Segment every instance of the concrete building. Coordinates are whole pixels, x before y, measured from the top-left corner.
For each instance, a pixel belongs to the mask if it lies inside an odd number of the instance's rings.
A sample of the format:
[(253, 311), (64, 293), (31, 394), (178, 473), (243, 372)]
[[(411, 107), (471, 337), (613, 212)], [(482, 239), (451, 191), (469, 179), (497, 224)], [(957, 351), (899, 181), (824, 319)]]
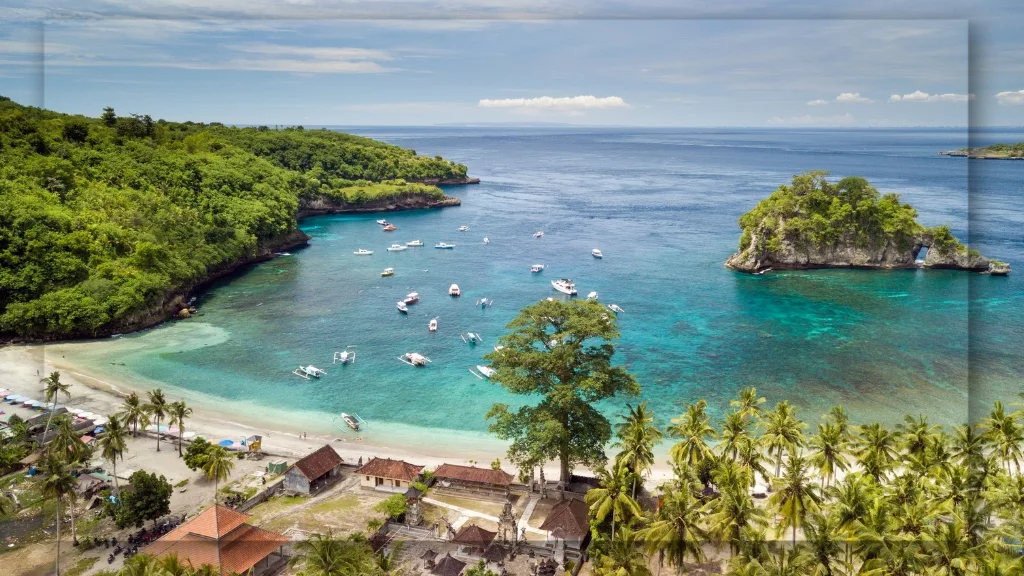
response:
[(404, 493), (417, 478), (424, 467), (399, 460), (373, 458), (354, 473), (359, 476), (362, 487), (392, 492)]
[(341, 467), (343, 460), (330, 444), (323, 447), (299, 460), (285, 471), (283, 491), (306, 495), (313, 495), (337, 482), (341, 477)]

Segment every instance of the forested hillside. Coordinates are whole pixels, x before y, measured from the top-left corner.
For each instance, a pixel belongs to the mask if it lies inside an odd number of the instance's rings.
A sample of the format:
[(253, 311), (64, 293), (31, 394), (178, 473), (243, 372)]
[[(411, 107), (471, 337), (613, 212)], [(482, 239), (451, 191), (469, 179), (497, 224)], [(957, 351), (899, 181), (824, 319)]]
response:
[(466, 177), (466, 167), (443, 159), (419, 157), (415, 152), (361, 137), (320, 130), (227, 127), (219, 124), (175, 123), (140, 115), (119, 116), (109, 107), (99, 119), (68, 115), (20, 105), (0, 96), (0, 335), (50, 338), (77, 337), (132, 328), (174, 294), (294, 233), (300, 199), (330, 198), (352, 205), (408, 194), (442, 198), (440, 189), (414, 181), (455, 180)]

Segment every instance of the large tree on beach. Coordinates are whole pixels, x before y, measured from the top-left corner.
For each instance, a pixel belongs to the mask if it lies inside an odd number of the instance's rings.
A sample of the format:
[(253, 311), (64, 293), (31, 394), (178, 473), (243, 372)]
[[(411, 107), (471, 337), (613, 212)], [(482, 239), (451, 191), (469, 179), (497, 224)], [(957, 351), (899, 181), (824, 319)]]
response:
[(642, 480), (654, 464), (654, 446), (663, 438), (663, 434), (654, 423), (654, 414), (648, 407), (647, 400), (634, 407), (627, 404), (628, 413), (621, 422), (616, 425), (616, 434), (618, 441), (613, 445), (621, 449), (615, 461), (617, 465), (625, 465), (633, 475), (632, 492), (632, 497), (636, 499), (636, 492), (637, 480)]
[(44, 434), (44, 439), (50, 431), (53, 417), (56, 410), (58, 396), (63, 395), (66, 399), (70, 399), (70, 383), (62, 382), (58, 371), (55, 371), (40, 381), (44, 386), (44, 398), (46, 402), (51, 403), (50, 413), (47, 420), (47, 425)]
[(184, 432), (186, 419), (191, 416), (193, 412), (192, 408), (187, 406), (183, 400), (179, 400), (169, 404), (169, 421), (170, 425), (178, 427), (178, 441), (177, 443), (180, 458), (182, 455), (182, 437)]
[(145, 407), (147, 412), (155, 418), (157, 430), (156, 436), (157, 440), (157, 451), (160, 451), (160, 438), (161, 434), (160, 427), (161, 420), (168, 414), (169, 405), (161, 389), (157, 388), (148, 392), (148, 401)]
[(99, 447), (103, 458), (111, 462), (115, 489), (115, 495), (119, 495), (119, 487), (116, 466), (118, 459), (123, 459), (123, 454), (127, 449), (127, 430), (124, 425), (122, 419), (117, 415), (111, 415), (104, 427), (104, 433), (97, 441)]
[(144, 429), (149, 423), (149, 417), (145, 407), (136, 393), (133, 392), (124, 398), (119, 414), (125, 424), (132, 429), (132, 435), (137, 435), (140, 428)]
[(506, 404), (495, 404), (487, 415), (492, 433), (511, 442), (508, 453), (510, 459), (519, 466), (556, 459), (560, 465), (560, 480), (568, 482), (574, 465), (582, 464), (596, 469), (606, 461), (604, 449), (611, 436), (611, 426), (607, 418), (594, 407), (595, 403), (621, 394), (634, 395), (639, 394), (639, 385), (623, 367), (612, 365), (613, 343), (619, 336), (615, 317), (596, 301), (545, 301), (526, 307), (507, 327), (512, 331), (499, 340), (501, 347), (486, 356), (497, 373), (490, 379), (512, 393), (540, 398), (540, 403), (515, 409)]
[[(76, 481), (72, 474), (70, 467), (64, 457), (55, 453), (49, 453), (44, 459), (41, 466), (42, 476), (41, 491), (44, 497), (53, 499), (55, 503), (56, 515), (56, 538), (55, 571), (56, 576), (60, 575), (60, 530), (62, 518), (61, 507), (61, 501), (66, 497), (74, 497), (76, 485)], [(71, 510), (73, 526), (73, 506)]]
[(202, 469), (207, 479), (214, 481), (215, 495), (215, 505), (217, 501), (217, 487), (219, 482), (226, 480), (229, 476), (234, 466), (234, 462), (231, 456), (222, 446), (214, 445), (210, 449), (203, 457)]

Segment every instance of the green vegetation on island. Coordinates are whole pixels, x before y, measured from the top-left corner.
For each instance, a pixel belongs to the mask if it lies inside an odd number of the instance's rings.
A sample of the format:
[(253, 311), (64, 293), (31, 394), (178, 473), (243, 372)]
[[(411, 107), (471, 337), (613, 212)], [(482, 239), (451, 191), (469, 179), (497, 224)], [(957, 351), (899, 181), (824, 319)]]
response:
[(148, 115), (119, 116), (109, 107), (99, 119), (63, 114), (21, 105), (0, 96), (0, 335), (36, 338), (86, 337), (130, 330), (167, 317), (167, 301), (211, 277), (272, 249), (285, 249), (306, 239), (296, 228), (296, 218), (305, 204), (356, 209), (414, 197), (424, 206), (447, 199), (438, 187), (421, 182), (466, 182), (466, 167), (438, 157), (419, 157), (414, 151), (356, 136), (321, 130), (228, 127), (223, 125), (154, 120)]
[(951, 151), (947, 151), (939, 152), (940, 155), (951, 156), (966, 156), (971, 158), (986, 159), (1024, 159), (1024, 142), (1020, 142), (1013, 144), (1001, 143), (979, 148), (963, 148)]
[(947, 226), (926, 227), (917, 222), (917, 211), (894, 193), (882, 194), (862, 177), (846, 177), (832, 184), (826, 171), (813, 171), (794, 176), (790, 185), (781, 186), (739, 219), (741, 234), (738, 251), (726, 264), (740, 271), (755, 272), (768, 269), (835, 267), (884, 268), (908, 268), (918, 266), (917, 258), (922, 248), (928, 248), (923, 267), (960, 269), (1004, 274), (1009, 272), (1008, 265), (987, 259), (958, 241)]

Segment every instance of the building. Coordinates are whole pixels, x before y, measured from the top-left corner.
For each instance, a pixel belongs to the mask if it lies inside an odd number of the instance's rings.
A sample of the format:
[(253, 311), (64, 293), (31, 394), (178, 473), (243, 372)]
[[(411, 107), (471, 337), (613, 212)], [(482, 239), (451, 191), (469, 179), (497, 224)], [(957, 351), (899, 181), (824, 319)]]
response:
[(453, 539), (452, 542), (458, 545), (458, 552), (466, 556), (481, 557), (486, 549), (490, 546), (498, 533), (481, 528), (475, 524), (467, 524), (460, 529)]
[(282, 548), (290, 540), (283, 535), (246, 524), (250, 516), (219, 505), (215, 505), (166, 534), (141, 551), (160, 558), (173, 554), (183, 563), (198, 568), (205, 565), (212, 566), (214, 574), (224, 576), (232, 574), (249, 574), (257, 576), (282, 565), (287, 559)]
[(484, 468), (447, 464), (443, 464), (435, 470), (433, 474), (437, 482), (434, 487), (459, 491), (480, 493), (490, 495), (501, 496), (506, 493), (513, 480), (514, 476), (499, 469)]
[(548, 545), (554, 547), (556, 560), (562, 561), (562, 557), (568, 550), (574, 556), (585, 548), (590, 532), (589, 517), (589, 507), (585, 502), (573, 499), (566, 499), (555, 504), (539, 528), (548, 533)]
[(332, 485), (341, 478), (341, 468), (343, 460), (330, 444), (324, 446), (299, 460), (285, 471), (283, 491), (307, 495), (312, 495)]
[(405, 492), (418, 477), (424, 466), (415, 465), (399, 460), (373, 458), (354, 473), (360, 477), (360, 483), (362, 487), (392, 492)]
[(459, 576), (462, 572), (466, 565), (466, 563), (454, 558), (449, 554), (447, 555), (435, 563), (434, 567), (430, 571), (437, 576)]

